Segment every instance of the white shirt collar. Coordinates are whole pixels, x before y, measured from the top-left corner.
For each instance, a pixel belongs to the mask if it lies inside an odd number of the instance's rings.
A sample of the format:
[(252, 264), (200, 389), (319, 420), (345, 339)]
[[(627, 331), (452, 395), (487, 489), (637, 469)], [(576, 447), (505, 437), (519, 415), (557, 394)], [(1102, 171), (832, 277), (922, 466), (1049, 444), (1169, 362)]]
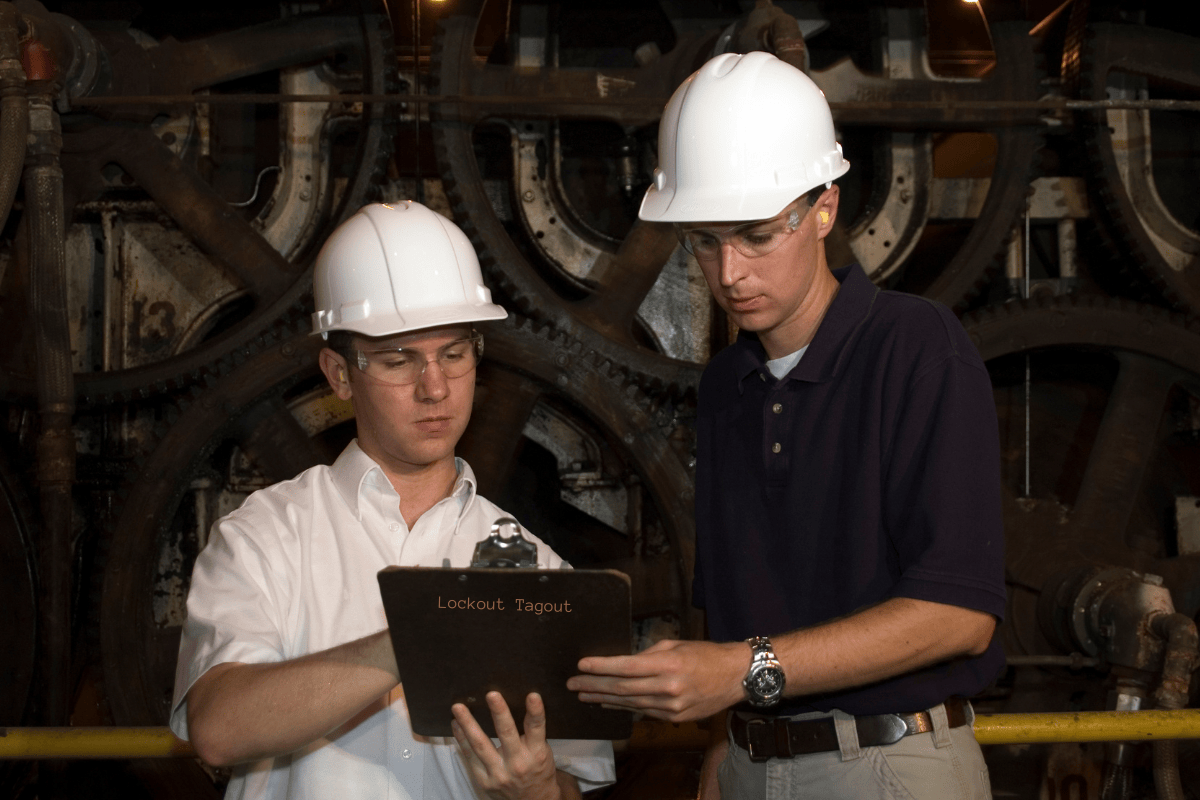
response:
[[(381, 491), (395, 495), (398, 503), (399, 496), (379, 464), (362, 450), (354, 439), (343, 451), (331, 467), (332, 482), (355, 515), (361, 520), (360, 499), (365, 486), (372, 486)], [(449, 496), (457, 501), (457, 516), (461, 517), (473, 502), (477, 492), (477, 482), (470, 465), (461, 458), (455, 457), (457, 477)]]

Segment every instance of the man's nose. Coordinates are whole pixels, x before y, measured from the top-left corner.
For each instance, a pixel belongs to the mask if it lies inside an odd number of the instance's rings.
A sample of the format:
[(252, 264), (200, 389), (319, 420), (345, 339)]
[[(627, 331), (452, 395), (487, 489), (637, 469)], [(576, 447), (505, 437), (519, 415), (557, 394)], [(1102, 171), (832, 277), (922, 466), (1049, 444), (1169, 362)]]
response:
[(721, 241), (720, 256), (721, 261), (719, 273), (719, 279), (722, 286), (728, 287), (733, 285), (744, 276), (746, 257), (736, 249), (732, 243), (727, 241)]
[(416, 392), (419, 400), (434, 402), (441, 400), (448, 394), (449, 384), (439, 362), (435, 359), (427, 362), (423, 371), (416, 384)]

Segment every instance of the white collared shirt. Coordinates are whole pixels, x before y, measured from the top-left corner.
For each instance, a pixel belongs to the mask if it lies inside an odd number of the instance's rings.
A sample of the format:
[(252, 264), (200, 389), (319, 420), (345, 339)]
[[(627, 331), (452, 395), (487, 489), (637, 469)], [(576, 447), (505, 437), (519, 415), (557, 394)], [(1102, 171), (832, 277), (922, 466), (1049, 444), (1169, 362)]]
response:
[[(474, 474), (464, 460), (456, 459), (458, 477), (450, 495), (433, 506), (409, 529), (399, 510), (399, 496), (381, 468), (352, 441), (332, 466), (318, 466), (251, 495), (240, 508), (218, 521), (195, 564), (182, 634), (170, 725), (179, 738), (187, 739), (186, 694), (198, 678), (218, 663), (277, 663), (355, 640), (387, 627), (375, 573), (386, 566), (442, 566), (445, 558), (454, 567), (468, 567), (477, 542), (488, 537), (493, 521), (508, 514), (476, 493)], [(225, 798), (269, 799), (388, 798), (439, 800), (485, 796), (472, 785), (453, 739), (417, 736), (412, 732), (400, 686), (338, 730), (290, 755), (236, 767)], [(551, 742), (557, 767), (576, 776), (584, 792), (615, 780), (611, 742), (555, 740)], [(537, 544), (539, 568), (558, 568), (563, 561), (545, 543), (527, 534)]]

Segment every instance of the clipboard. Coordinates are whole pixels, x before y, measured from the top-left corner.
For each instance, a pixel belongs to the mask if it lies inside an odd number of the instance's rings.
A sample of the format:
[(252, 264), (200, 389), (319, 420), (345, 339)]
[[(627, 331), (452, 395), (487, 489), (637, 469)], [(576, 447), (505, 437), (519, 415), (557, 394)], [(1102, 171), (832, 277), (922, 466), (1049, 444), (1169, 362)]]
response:
[(546, 708), (548, 739), (628, 739), (632, 731), (632, 714), (579, 701), (576, 693), (566, 690), (566, 679), (578, 673), (577, 661), (584, 656), (626, 655), (631, 652), (630, 578), (619, 570), (549, 570), (489, 566), (464, 568), (386, 567), (377, 575), (413, 731), (424, 736), (451, 736), (451, 704), (464, 702), (487, 735), (496, 736), (485, 695), (495, 689), (502, 693), (519, 727), (523, 721), (526, 695), (533, 690), (541, 694)]

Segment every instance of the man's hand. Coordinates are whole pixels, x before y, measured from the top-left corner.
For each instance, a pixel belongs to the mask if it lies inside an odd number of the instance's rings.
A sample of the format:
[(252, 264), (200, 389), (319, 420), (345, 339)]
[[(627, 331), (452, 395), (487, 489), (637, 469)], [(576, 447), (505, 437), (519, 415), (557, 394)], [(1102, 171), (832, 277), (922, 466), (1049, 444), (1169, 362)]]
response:
[(590, 657), (582, 659), (578, 665), (580, 671), (588, 674), (574, 676), (568, 680), (567, 689), (580, 692), (580, 700), (644, 712), (649, 716), (674, 722), (697, 720), (708, 717), (744, 699), (742, 680), (749, 666), (751, 654), (746, 644), (741, 642), (719, 644), (709, 642), (664, 640), (634, 656)]
[[(495, 800), (559, 800), (572, 795), (564, 795), (563, 788), (575, 788), (574, 779), (556, 770), (553, 754), (546, 741), (546, 716), (543, 701), (537, 693), (527, 695), (523, 735), (518, 729), (507, 705), (500, 693), (492, 691), (486, 697), (500, 744), (498, 749), (480, 727), (465, 705), (454, 703), (452, 728), (472, 780)], [(580, 796), (576, 788), (572, 796)]]

